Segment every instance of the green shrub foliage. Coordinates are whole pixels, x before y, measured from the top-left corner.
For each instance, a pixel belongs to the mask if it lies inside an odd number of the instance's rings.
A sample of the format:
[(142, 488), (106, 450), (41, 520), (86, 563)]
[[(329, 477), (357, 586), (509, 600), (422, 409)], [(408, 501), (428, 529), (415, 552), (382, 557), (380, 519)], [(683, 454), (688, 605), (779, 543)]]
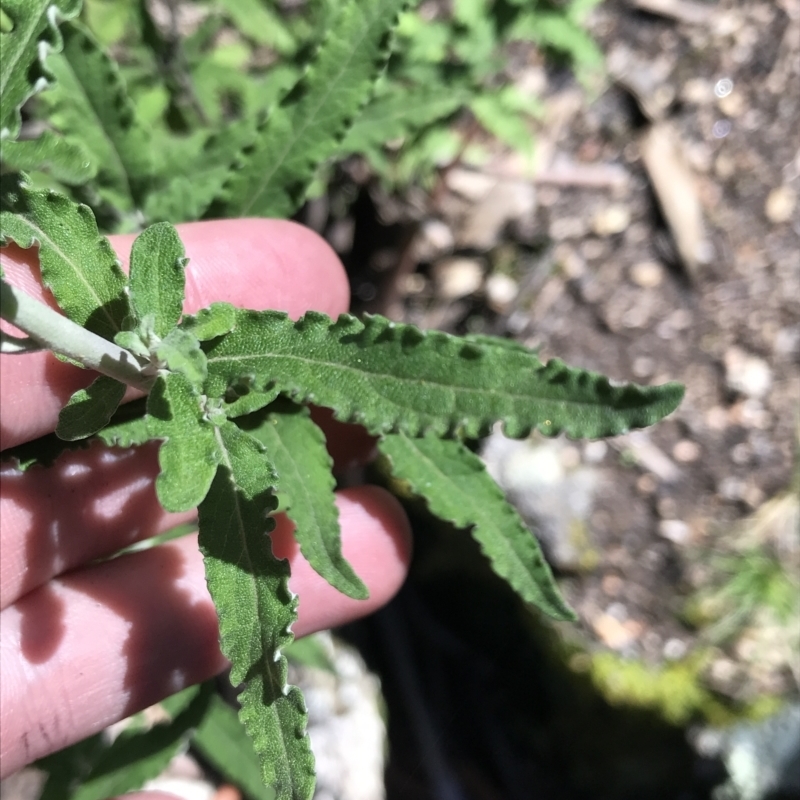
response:
[[(43, 762), (50, 775), (46, 797), (91, 798), (135, 788), (155, 773), (196, 728), (202, 747), (214, 751), (214, 742), (241, 753), (240, 768), (252, 788), (258, 775), (280, 800), (311, 798), (315, 777), (302, 695), (287, 683), (285, 649), (291, 642), (298, 601), (288, 588), (289, 566), (263, 546), (278, 507), (294, 521), (301, 550), (315, 570), (341, 592), (362, 599), (368, 590), (342, 554), (330, 459), (306, 403), (326, 406), (340, 420), (359, 423), (376, 436), (389, 468), (438, 515), (473, 533), (494, 569), (525, 599), (556, 619), (573, 619), (535, 540), (463, 440), (481, 437), (498, 421), (508, 436), (564, 433), (572, 437), (602, 437), (653, 424), (678, 406), (683, 387), (622, 385), (491, 337), (460, 339), (375, 317), (330, 319), (312, 311), (296, 322), (279, 312), (243, 310), (218, 302), (192, 316), (182, 315), (186, 258), (173, 222), (221, 216), (293, 214), (326, 163), (354, 152), (365, 156), (385, 181), (402, 183), (435, 159), (429, 146), (456, 111), (466, 108), (493, 133), (520, 149), (530, 146), (525, 120), (534, 106), (510, 90), (496, 91), (498, 44), (525, 37), (567, 53), (582, 68), (596, 63), (596, 51), (576, 23), (584, 2), (544, 10), (538, 3), (507, 2), (502, 19), (488, 2), (456, 2), (451, 17), (426, 21), (402, 0), (311, 2), (284, 19), (270, 2), (227, 0), (208, 5), (194, 29), (178, 40), (150, 17), (148, 2), (89, 2), (79, 18), (79, 0), (3, 0), (0, 58), (2, 169), (0, 241), (38, 248), (42, 277), (63, 315), (40, 306), (3, 282), (2, 314), (32, 338), (3, 337), (4, 350), (24, 353), (38, 345), (103, 374), (64, 405), (56, 432), (65, 442), (97, 437), (110, 446), (160, 441), (157, 495), (170, 512), (199, 508), (199, 537), (212, 597), (218, 609), (222, 650), (230, 660), (248, 743), (242, 750), (229, 714), (204, 692), (184, 694), (169, 723), (152, 729), (148, 746), (136, 726), (110, 746), (97, 736)], [(129, 275), (123, 273), (104, 233), (136, 230)], [(148, 391), (143, 404), (118, 408), (128, 384)], [(220, 45), (220, 31), (239, 27), (239, 38)], [(21, 468), (37, 460), (30, 445), (19, 459)], [(108, 54), (108, 44), (127, 53), (121, 65)], [(52, 457), (52, 445), (42, 443), (37, 457)]]

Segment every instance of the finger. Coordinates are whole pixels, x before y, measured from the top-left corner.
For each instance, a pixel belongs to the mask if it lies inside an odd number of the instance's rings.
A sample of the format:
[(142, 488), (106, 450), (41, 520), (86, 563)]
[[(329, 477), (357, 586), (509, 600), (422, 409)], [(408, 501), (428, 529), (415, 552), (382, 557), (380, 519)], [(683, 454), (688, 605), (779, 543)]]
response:
[[(219, 650), (217, 615), (207, 591), (202, 561), (193, 536), (74, 572), (32, 592), (0, 614), (0, 762), (6, 775), (32, 760), (69, 745), (189, 685), (209, 678), (227, 666)], [(410, 554), (410, 536), (407, 521), (395, 498), (374, 486), (344, 491), (338, 498), (344, 554), (370, 589), (370, 599), (357, 602), (337, 592), (314, 573), (299, 554), (287, 523), (276, 529), (276, 551), (290, 556), (292, 571), (290, 588), (300, 596), (299, 618), (293, 629), (298, 636), (337, 625), (371, 612), (390, 599), (405, 577)]]
[(154, 480), (158, 473), (158, 444), (154, 442), (136, 449), (106, 448), (98, 443), (85, 450), (66, 453), (47, 469), (34, 468), (22, 474), (8, 466), (0, 469), (0, 610), (60, 574), (94, 560), (110, 556), (128, 546), (196, 518), (196, 511), (173, 515), (163, 510), (155, 493)]
[[(94, 560), (110, 556), (126, 547), (196, 518), (195, 510), (177, 515), (167, 512), (161, 507), (155, 491), (154, 481), (158, 473), (158, 444), (154, 442), (136, 449), (106, 448), (98, 443), (84, 450), (65, 453), (50, 467), (21, 473), (9, 466), (0, 467), (0, 610), (58, 575)], [(344, 468), (356, 461), (362, 463), (373, 447), (372, 440), (360, 427), (333, 422), (329, 412), (318, 408), (314, 414), (328, 430), (339, 467)]]
[[(194, 223), (177, 226), (190, 261), (187, 267), (185, 311), (191, 313), (215, 301), (227, 301), (239, 307), (283, 310), (295, 317), (312, 308), (334, 316), (347, 310), (349, 295), (347, 279), (340, 261), (328, 244), (309, 229), (288, 221), (252, 219)], [(3, 379), (0, 385), (0, 450), (54, 431), (59, 411), (73, 392), (92, 381), (94, 374), (60, 362), (47, 352), (20, 356), (0, 354), (0, 367)], [(24, 250), (12, 245), (2, 250), (2, 262), (8, 281), (38, 298), (46, 296), (40, 282), (37, 255), (34, 249)], [(109, 237), (126, 269), (133, 236), (118, 236)]]

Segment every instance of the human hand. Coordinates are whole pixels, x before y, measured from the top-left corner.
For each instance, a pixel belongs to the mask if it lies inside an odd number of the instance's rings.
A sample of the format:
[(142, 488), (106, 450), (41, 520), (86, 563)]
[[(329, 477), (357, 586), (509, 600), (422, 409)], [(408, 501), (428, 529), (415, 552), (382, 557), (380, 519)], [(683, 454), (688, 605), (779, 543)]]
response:
[[(219, 650), (217, 615), (207, 590), (195, 535), (101, 563), (93, 562), (193, 518), (193, 514), (169, 514), (159, 506), (152, 483), (158, 472), (156, 444), (132, 450), (93, 448), (64, 454), (53, 467), (20, 474), (3, 466), (0, 476), (0, 776), (81, 739), (181, 689), (215, 675), (228, 665)], [(216, 300), (244, 307), (280, 309), (295, 317), (312, 308), (334, 316), (348, 308), (347, 279), (336, 256), (320, 238), (294, 223), (261, 219), (178, 225), (190, 261), (187, 270), (185, 310), (190, 313)], [(369, 600), (355, 601), (336, 591), (313, 571), (297, 550), (290, 523), (281, 516), (272, 537), (276, 554), (291, 561), (291, 587), (300, 597), (296, 636), (345, 623), (377, 609), (391, 598), (403, 581), (411, 553), (407, 518), (393, 496), (373, 486), (342, 490), (338, 495), (343, 552), (370, 590)], [(46, 352), (22, 356), (0, 355), (0, 448), (5, 449), (54, 430), (60, 409), (75, 390), (88, 384), (94, 375), (58, 361)], [(11, 246), (0, 251), (7, 280), (36, 298), (44, 298), (34, 251)], [(340, 464), (364, 456), (371, 443), (362, 430), (321, 417), (335, 461)], [(126, 267), (133, 236), (110, 237)]]

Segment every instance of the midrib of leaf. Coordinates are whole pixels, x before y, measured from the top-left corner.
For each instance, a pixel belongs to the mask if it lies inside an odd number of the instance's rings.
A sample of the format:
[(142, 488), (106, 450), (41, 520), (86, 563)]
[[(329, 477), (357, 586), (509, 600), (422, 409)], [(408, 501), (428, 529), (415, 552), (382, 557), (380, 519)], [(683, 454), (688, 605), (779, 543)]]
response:
[[(240, 534), (240, 542), (247, 567), (246, 571), (255, 596), (260, 594), (258, 582), (255, 578), (255, 564), (251, 557), (247, 539), (239, 492), (234, 491), (237, 528)], [(215, 428), (215, 435), (222, 457), (221, 462), (229, 471), (232, 476), (235, 474), (233, 465), (227, 448), (219, 428)], [(267, 626), (260, 626), (262, 650), (265, 667), (263, 674), (268, 675), (271, 683), (275, 686), (273, 674), (267, 659), (270, 648), (269, 642), (262, 635)], [(284, 745), (284, 753), (289, 757)], [(281, 692), (283, 687), (277, 687)]]
[[(221, 456), (220, 465), (226, 468), (231, 478), (231, 491), (235, 499), (236, 528), (239, 534), (239, 543), (241, 547), (242, 558), (236, 565), (245, 564), (249, 582), (257, 608), (261, 609), (263, 604), (259, 599), (262, 595), (256, 575), (257, 565), (251, 555), (247, 539), (245, 519), (242, 510), (242, 491), (235, 482), (236, 473), (234, 464), (220, 428), (215, 428), (215, 436)], [(274, 697), (279, 697), (284, 694), (284, 687), (277, 684), (275, 680), (275, 663), (284, 657), (279, 649), (274, 653), (270, 642), (265, 634), (269, 627), (269, 623), (263, 622), (259, 627), (261, 658), (262, 667), (260, 673), (262, 679), (267, 675)], [(281, 734), (279, 738), (283, 763), (289, 765), (289, 772), (292, 772), (291, 762), (293, 757), (287, 748), (277, 704), (273, 702), (269, 707), (269, 712)], [(280, 792), (281, 797), (285, 797), (284, 793)], [(266, 546), (271, 547), (269, 541)]]
[(105, 305), (97, 294), (92, 284), (88, 282), (77, 264), (66, 255), (60, 247), (39, 227), (35, 225), (26, 217), (18, 214), (17, 218), (21, 224), (26, 224), (34, 233), (34, 238), (37, 238), (35, 234), (38, 232), (38, 237), (40, 243), (46, 241), (49, 247), (59, 255), (64, 262), (69, 265), (73, 273), (81, 284), (87, 289), (96, 302), (97, 308), (101, 310), (104, 317), (108, 320), (110, 328), (114, 330), (119, 330), (116, 320), (107, 312)]
[[(306, 119), (298, 129), (295, 139), (301, 138), (305, 132), (316, 120), (317, 113), (324, 105), (347, 70), (351, 62), (358, 52), (358, 45), (352, 48), (353, 56), (345, 61), (336, 75), (336, 79), (330, 81), (327, 92), (321, 96), (313, 114), (307, 115)], [(252, 193), (250, 201), (238, 212), (238, 216), (246, 216), (261, 194), (271, 181), (275, 173), (279, 170), (287, 156), (291, 153), (294, 146), (294, 140), (289, 140), (283, 151), (275, 161), (273, 168), (265, 174), (264, 178), (258, 186), (258, 191)], [(366, 24), (358, 41), (359, 45), (366, 39), (373, 26), (381, 22), (379, 13), (370, 23)]]
[[(526, 393), (515, 393), (505, 389), (483, 388), (456, 386), (445, 381), (425, 380), (399, 377), (393, 372), (366, 371), (334, 361), (326, 361), (294, 355), (274, 355), (264, 354), (260, 356), (251, 355), (210, 357), (208, 361), (209, 365), (213, 363), (246, 361), (256, 358), (283, 360), (311, 365), (317, 368), (331, 368), (339, 372), (349, 372), (358, 376), (368, 375), (380, 379), (388, 380), (408, 386), (433, 386), (450, 390), (454, 393), (461, 393), (476, 396), (506, 397), (518, 400), (540, 400), (561, 405), (566, 408), (586, 408), (593, 409), (604, 406), (603, 404), (564, 399), (556, 399), (543, 395), (533, 397)], [(382, 395), (387, 402), (394, 402), (389, 397)], [(543, 369), (547, 366), (543, 364), (539, 369)]]
[(108, 132), (95, 106), (91, 101), (90, 96), (86, 91), (83, 82), (79, 79), (66, 55), (62, 53), (61, 57), (65, 65), (67, 65), (72, 75), (75, 84), (77, 85), (86, 104), (93, 113), (96, 124), (96, 128), (101, 131), (102, 136), (109, 146), (114, 158), (118, 172), (124, 179), (127, 192), (127, 197), (133, 201), (133, 192), (125, 163), (115, 143), (113, 138)]

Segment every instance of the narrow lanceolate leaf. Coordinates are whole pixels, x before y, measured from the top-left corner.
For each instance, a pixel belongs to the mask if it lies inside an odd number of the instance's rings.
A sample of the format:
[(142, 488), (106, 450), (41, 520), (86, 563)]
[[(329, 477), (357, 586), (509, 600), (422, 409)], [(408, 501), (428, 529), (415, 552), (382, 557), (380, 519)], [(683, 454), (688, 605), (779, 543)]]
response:
[(76, 391), (61, 410), (55, 432), (59, 438), (69, 441), (85, 438), (94, 434), (107, 424), (121, 402), (126, 390), (125, 384), (107, 376), (101, 375), (93, 381), (89, 387)]
[(379, 450), (388, 457), (394, 475), (409, 482), (413, 491), (426, 499), (432, 513), (463, 528), (470, 528), (495, 572), (507, 581), (524, 600), (558, 620), (575, 620), (575, 615), (562, 598), (536, 539), (525, 526), (518, 514), (507, 502), (498, 486), (484, 468), (483, 462), (460, 442), (429, 437), (413, 439), (400, 433), (385, 436), (379, 443)]
[(421, 86), (408, 89), (400, 84), (383, 96), (374, 98), (359, 115), (348, 132), (339, 148), (340, 154), (367, 153), (384, 147), (386, 143), (414, 131), (418, 131), (435, 121), (444, 119), (457, 110), (468, 98), (468, 94), (462, 89), (443, 84), (439, 86)]
[(25, 249), (38, 244), (43, 284), (52, 292), (59, 306), (72, 321), (109, 340), (121, 329), (129, 311), (126, 289), (127, 280), (107, 239), (99, 234), (94, 216), (88, 206), (77, 204), (55, 192), (28, 189), (18, 176), (6, 176), (0, 195), (0, 244), (10, 239)]
[(264, 444), (279, 476), (276, 490), (282, 508), (296, 526), (295, 535), (302, 553), (314, 570), (340, 591), (356, 599), (368, 598), (368, 590), (342, 554), (338, 513), (334, 498), (335, 481), (332, 474), (333, 463), (326, 449), (324, 434), (311, 419), (307, 408), (286, 403), (262, 418), (255, 427), (245, 426), (249, 433)]
[(289, 564), (273, 557), (267, 533), (271, 526), (267, 516), (275, 507), (274, 497), (267, 488), (274, 475), (256, 442), (229, 422), (217, 429), (224, 460), (205, 499), (199, 507), (199, 543), (204, 556), (208, 586), (218, 612), (222, 651), (232, 662), (231, 683), (240, 686), (240, 717), (259, 757), (264, 783), (275, 791), (277, 800), (310, 800), (314, 787), (314, 761), (306, 732), (306, 710), (299, 689), (287, 685), (287, 662), (281, 651), (293, 640), (290, 628), (297, 616), (297, 600), (288, 588)]
[(300, 80), (272, 112), (253, 143), (243, 150), (239, 169), (228, 181), (219, 200), (211, 205), (210, 216), (238, 216), (253, 215), (283, 217), (291, 215), (302, 202), (318, 165), (332, 155), (384, 66), (388, 56), (390, 35), (406, 0), (348, 0), (339, 11), (316, 57)]
[(135, 110), (117, 66), (94, 39), (89, 31), (76, 21), (63, 26), (64, 51), (47, 62), (58, 82), (44, 99), (51, 106), (51, 119), (69, 139), (80, 142), (91, 155), (98, 168), (97, 181), (99, 188), (108, 192), (109, 198), (123, 209), (132, 209), (142, 202), (145, 189), (152, 175), (152, 151), (147, 133), (136, 119)]
[(149, 437), (164, 439), (159, 451), (160, 472), (156, 480), (156, 490), (160, 503), (166, 510), (175, 512), (191, 510), (203, 500), (215, 475), (221, 456), (215, 432), (215, 426), (205, 419), (200, 397), (187, 378), (177, 372), (158, 377), (152, 389), (147, 404)]
[(240, 788), (250, 800), (275, 800), (272, 791), (264, 786), (261, 776), (260, 762), (235, 710), (216, 694), (211, 699), (208, 711), (192, 738), (192, 745), (223, 777)]
[(146, 316), (152, 320), (152, 330), (160, 338), (164, 337), (178, 324), (182, 311), (185, 283), (185, 266), (188, 260), (185, 256), (183, 245), (174, 227), (168, 223), (157, 223), (149, 227), (138, 236), (132, 245), (130, 268), (130, 305), (137, 321), (144, 320)]
[(598, 374), (569, 367), (555, 359), (543, 365), (533, 353), (501, 343), (466, 342), (440, 332), (424, 333), (411, 326), (396, 324), (377, 316), (360, 320), (343, 314), (335, 324), (323, 314), (310, 312), (296, 323), (280, 312), (240, 311), (234, 331), (206, 346), (209, 376), (206, 390), (218, 398), (241, 374), (252, 375), (254, 385), (272, 386), (297, 401), (308, 401), (333, 409), (340, 420), (361, 423), (373, 433), (401, 431), (412, 436), (453, 434), (471, 438), (486, 434), (495, 421), (502, 420), (507, 436), (522, 437), (535, 427), (549, 436), (563, 432), (575, 438), (615, 435), (634, 427), (649, 426), (676, 408), (684, 391), (678, 383), (646, 388), (633, 384), (614, 386)]
[(32, 94), (48, 85), (50, 78), (44, 61), (46, 54), (60, 50), (62, 42), (56, 26), (59, 21), (74, 17), (80, 9), (81, 0), (3, 0), (2, 11), (6, 20), (6, 29), (0, 32), (0, 141), (14, 140), (17, 136), (20, 128), (20, 107)]
[(57, 180), (68, 185), (81, 185), (96, 175), (96, 167), (92, 162), (83, 146), (76, 142), (71, 142), (51, 131), (46, 130), (38, 138), (2, 143), (2, 160), (5, 167), (14, 171), (29, 171), (40, 170), (48, 173)]

